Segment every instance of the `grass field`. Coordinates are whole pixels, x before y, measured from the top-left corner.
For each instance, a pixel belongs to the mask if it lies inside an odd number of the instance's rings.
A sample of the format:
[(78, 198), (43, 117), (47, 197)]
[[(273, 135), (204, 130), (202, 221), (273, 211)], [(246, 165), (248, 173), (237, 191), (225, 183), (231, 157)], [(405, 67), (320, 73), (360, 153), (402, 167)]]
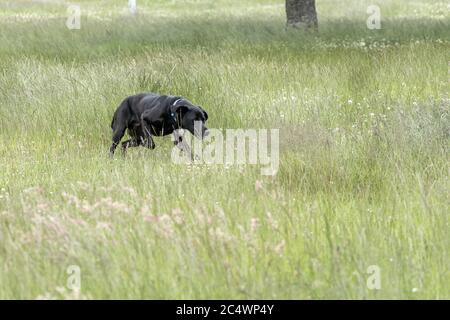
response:
[[(126, 1), (73, 1), (81, 6), (81, 30), (65, 28), (67, 1), (0, 1), (0, 298), (150, 298), (366, 299), (450, 299), (449, 136), (449, 106), (450, 16), (447, 1), (427, 0), (374, 1), (381, 7), (382, 30), (366, 29), (368, 1), (317, 0), (320, 33), (285, 31), (284, 0), (138, 1), (138, 16), (128, 16)], [(112, 113), (126, 95), (148, 91), (183, 95), (204, 107), (209, 113), (208, 128), (280, 128), (280, 166), (277, 176), (261, 176), (259, 166), (175, 165), (170, 159), (171, 138), (156, 138), (157, 149), (151, 151), (143, 148), (131, 150), (126, 158), (108, 159)], [(81, 268), (81, 291), (72, 291), (66, 286), (72, 264)], [(371, 289), (369, 283), (374, 269), (379, 270), (381, 289)]]

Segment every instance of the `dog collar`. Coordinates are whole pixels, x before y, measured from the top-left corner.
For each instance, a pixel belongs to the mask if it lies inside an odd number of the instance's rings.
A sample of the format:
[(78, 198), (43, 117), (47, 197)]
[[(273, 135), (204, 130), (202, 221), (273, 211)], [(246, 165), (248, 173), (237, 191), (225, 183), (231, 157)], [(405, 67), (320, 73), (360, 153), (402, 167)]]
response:
[[(176, 124), (178, 123), (178, 121), (177, 116), (175, 112), (171, 112), (171, 115)], [(175, 100), (173, 104), (172, 103), (172, 107), (175, 107), (178, 102), (184, 99), (180, 98), (176, 100)]]
[(178, 102), (182, 100), (181, 98), (179, 99), (177, 99), (173, 104), (174, 107)]

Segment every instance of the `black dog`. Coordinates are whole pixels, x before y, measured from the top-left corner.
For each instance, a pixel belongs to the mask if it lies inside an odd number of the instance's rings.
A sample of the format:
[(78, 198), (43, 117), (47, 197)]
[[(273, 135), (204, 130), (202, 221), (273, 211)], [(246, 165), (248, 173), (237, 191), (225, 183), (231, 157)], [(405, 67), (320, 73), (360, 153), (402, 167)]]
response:
[[(111, 125), (113, 131), (112, 140), (113, 142), (110, 149), (110, 156), (112, 157), (117, 146), (124, 135), (127, 128), (131, 139), (122, 143), (122, 149), (125, 154), (127, 148), (141, 145), (151, 149), (155, 149), (155, 144), (151, 136), (163, 136), (174, 133), (176, 146), (183, 142), (182, 137), (177, 135), (178, 129), (185, 129), (198, 138), (202, 138), (208, 134), (205, 123), (208, 118), (207, 114), (200, 106), (196, 106), (186, 99), (179, 96), (172, 96), (160, 95), (152, 93), (146, 93), (126, 97), (115, 112)], [(195, 120), (201, 122), (201, 129), (197, 129), (194, 125)]]

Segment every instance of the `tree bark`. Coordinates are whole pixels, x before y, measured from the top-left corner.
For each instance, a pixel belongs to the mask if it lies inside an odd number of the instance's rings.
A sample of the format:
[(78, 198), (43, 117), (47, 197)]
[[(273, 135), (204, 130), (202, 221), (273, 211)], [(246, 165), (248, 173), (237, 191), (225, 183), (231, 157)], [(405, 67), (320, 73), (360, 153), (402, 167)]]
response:
[(318, 26), (318, 22), (315, 4), (315, 0), (286, 0), (286, 5), (287, 27), (311, 29), (317, 30)]

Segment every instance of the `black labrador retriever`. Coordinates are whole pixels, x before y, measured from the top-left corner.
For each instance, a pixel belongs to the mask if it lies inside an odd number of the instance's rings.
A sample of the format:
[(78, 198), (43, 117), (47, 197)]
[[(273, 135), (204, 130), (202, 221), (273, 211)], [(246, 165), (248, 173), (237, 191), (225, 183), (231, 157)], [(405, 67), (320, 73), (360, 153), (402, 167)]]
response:
[[(175, 137), (175, 145), (181, 145), (182, 141), (182, 136), (177, 133), (179, 129), (185, 129), (198, 138), (202, 138), (208, 134), (205, 123), (208, 118), (208, 114), (199, 106), (195, 105), (185, 98), (178, 96), (159, 95), (152, 93), (142, 93), (125, 98), (115, 112), (112, 120), (111, 127), (113, 131), (112, 140), (112, 144), (110, 148), (110, 156), (113, 156), (116, 148), (125, 133), (127, 128), (131, 139), (122, 142), (122, 149), (124, 154), (129, 147), (143, 146), (152, 149), (156, 148), (152, 136), (163, 136), (174, 133)], [(194, 122), (202, 126), (194, 126)]]

